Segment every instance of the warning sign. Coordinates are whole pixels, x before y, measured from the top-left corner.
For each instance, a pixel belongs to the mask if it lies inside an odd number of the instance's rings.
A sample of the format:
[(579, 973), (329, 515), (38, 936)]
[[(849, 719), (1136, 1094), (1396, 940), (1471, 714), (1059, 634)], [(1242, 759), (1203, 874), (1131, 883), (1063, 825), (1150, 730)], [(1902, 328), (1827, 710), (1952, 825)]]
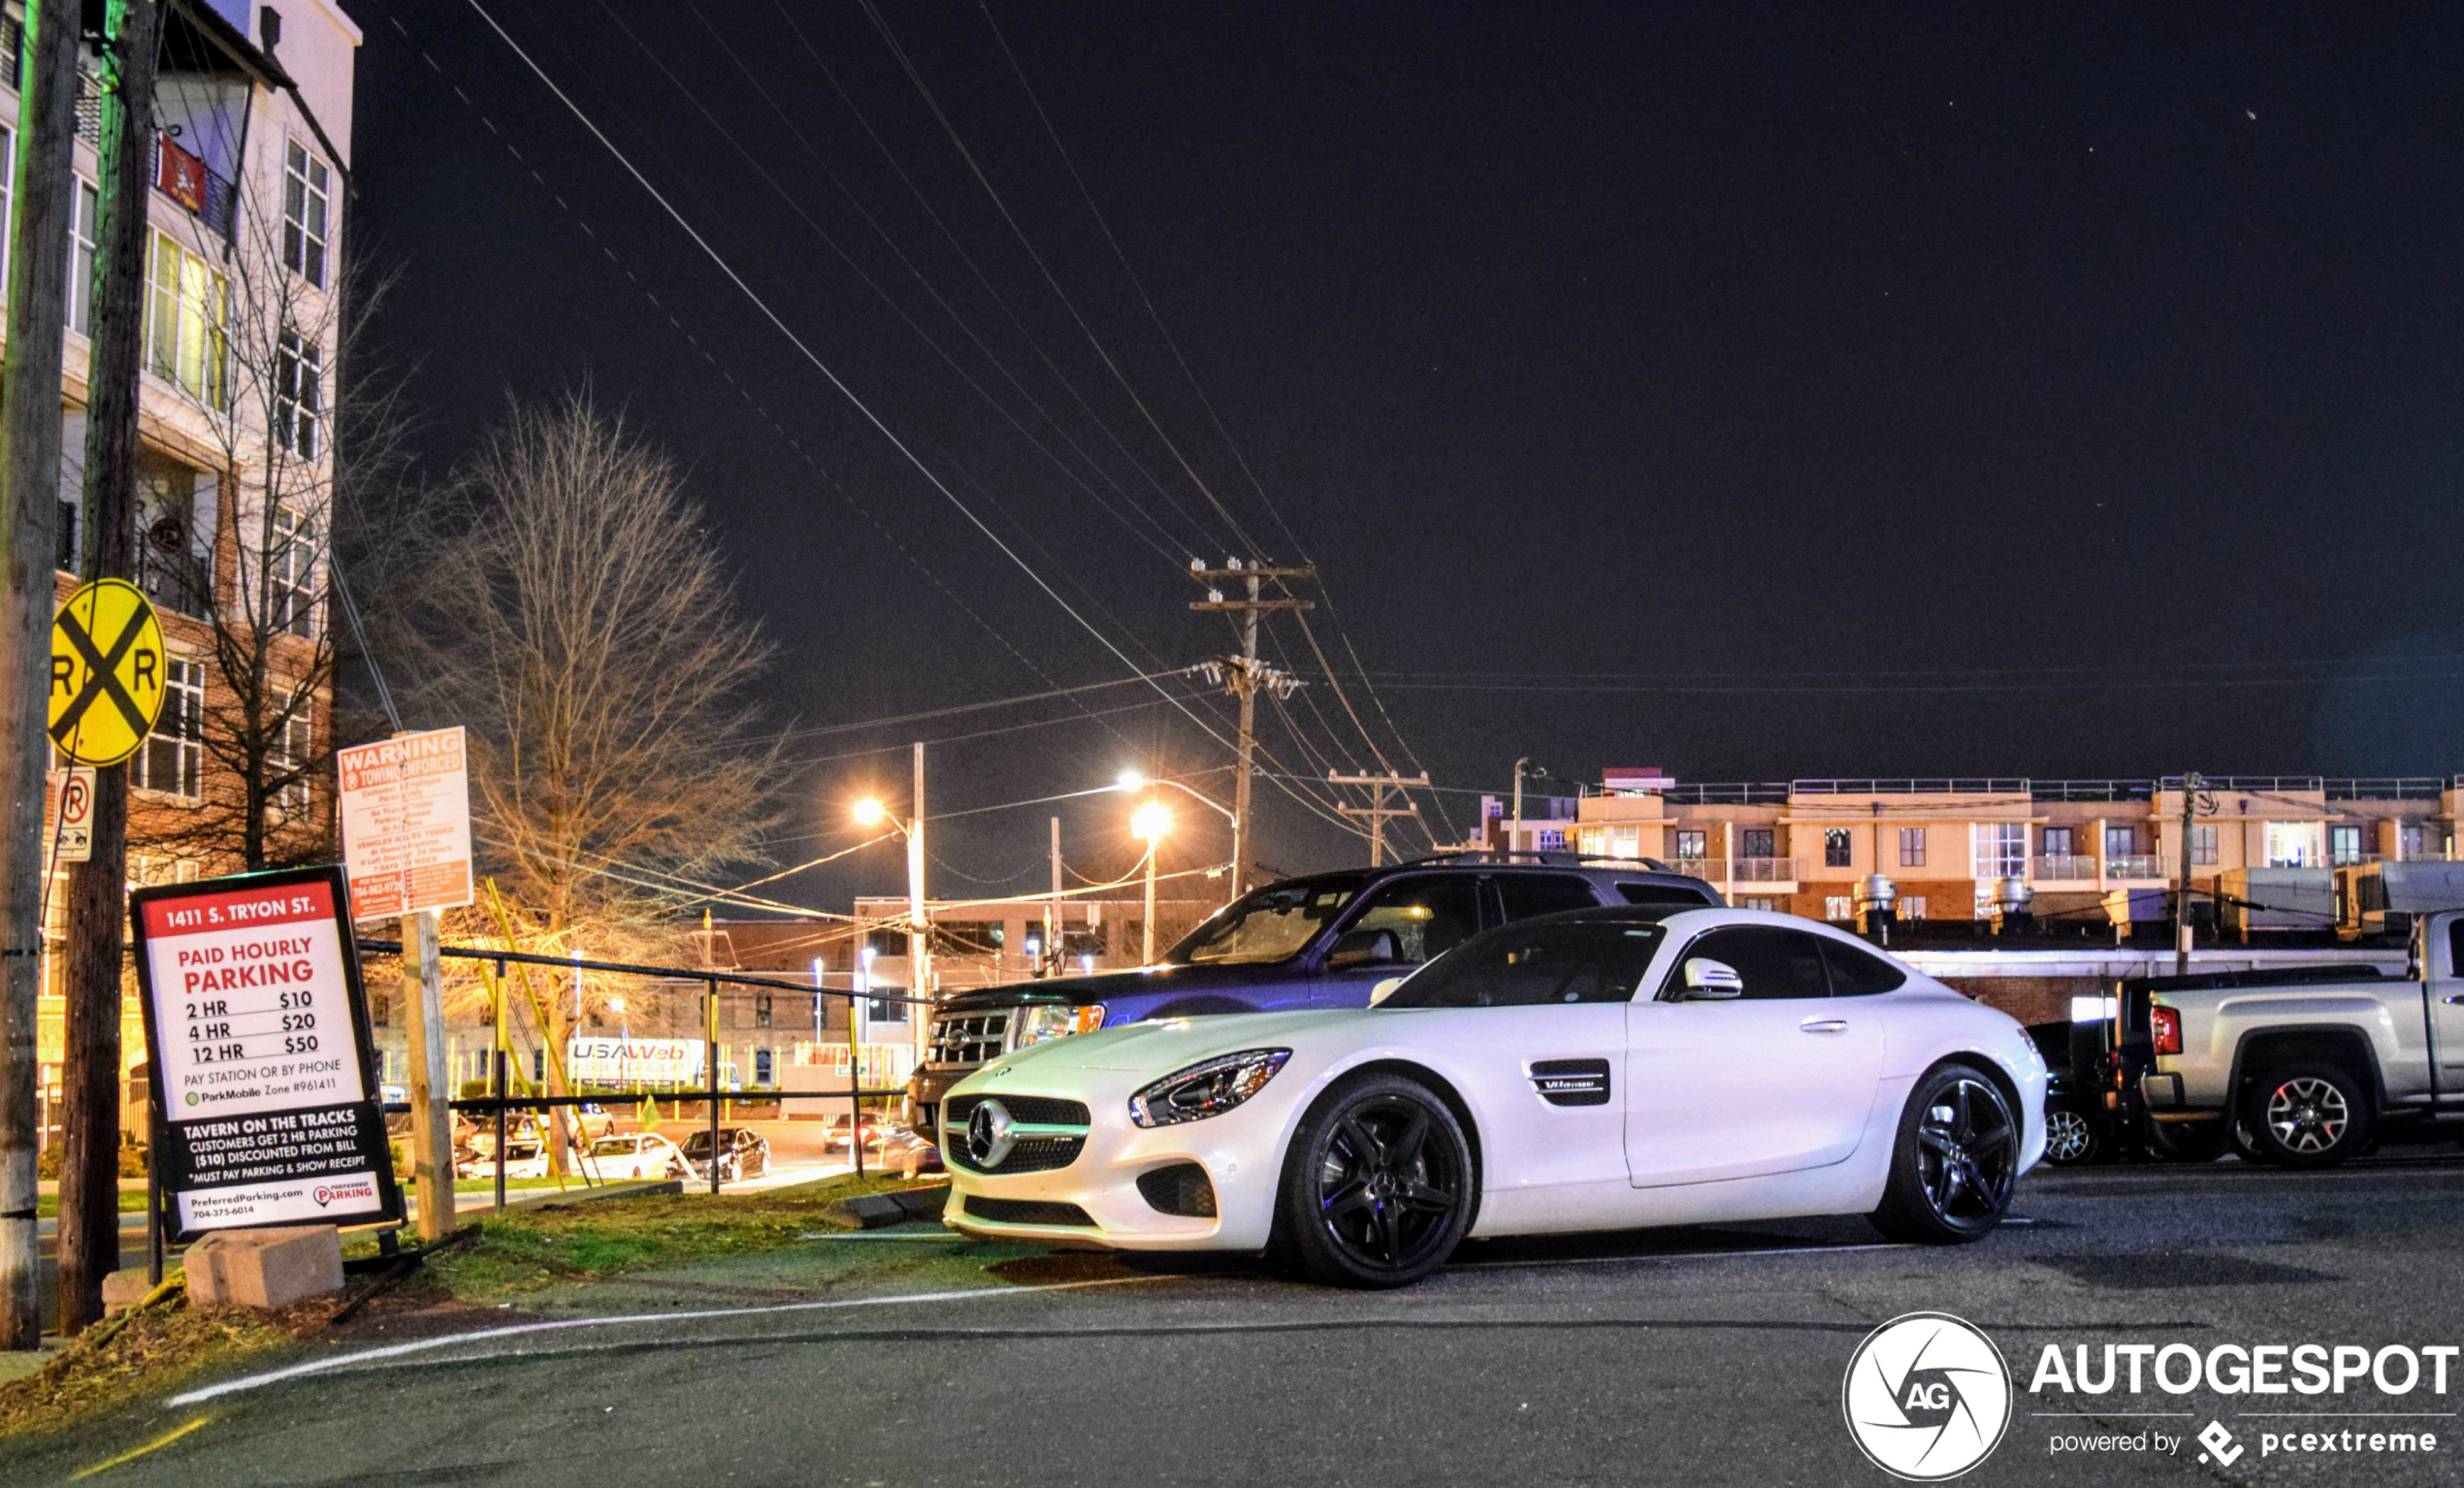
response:
[(309, 1222), (359, 1224), (400, 1219), (403, 1210), (389, 1161), (365, 1000), (340, 869), (328, 866), (139, 890), (130, 904), (155, 1105), (157, 1168), (182, 1239), (212, 1229)]
[(53, 860), (61, 864), (90, 861), (95, 795), (95, 772), (92, 768), (77, 767), (51, 775), (60, 793), (56, 815)]
[(118, 763), (133, 755), (151, 731), (166, 695), (164, 634), (149, 599), (134, 585), (120, 579), (102, 579), (80, 587), (56, 614), (51, 635), (49, 730), (55, 746), (72, 763), (100, 766)]
[(419, 911), (466, 906), (473, 902), (466, 736), (460, 727), (409, 734), (338, 751), (339, 809), (354, 918), (363, 920), (398, 917)]

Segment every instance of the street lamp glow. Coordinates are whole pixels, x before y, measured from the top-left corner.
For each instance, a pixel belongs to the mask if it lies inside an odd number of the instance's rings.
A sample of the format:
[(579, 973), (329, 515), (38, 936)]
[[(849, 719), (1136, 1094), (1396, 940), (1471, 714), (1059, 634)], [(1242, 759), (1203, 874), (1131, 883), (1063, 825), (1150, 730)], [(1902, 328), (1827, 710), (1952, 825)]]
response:
[(1148, 783), (1145, 777), (1138, 770), (1123, 770), (1117, 776), (1114, 789), (1124, 792), (1135, 792), (1144, 788)]
[(1158, 841), (1171, 828), (1172, 819), (1170, 811), (1159, 802), (1151, 800), (1138, 807), (1131, 819), (1131, 831), (1133, 836), (1151, 843)]
[(880, 823), (886, 815), (884, 806), (877, 799), (865, 798), (856, 803), (853, 809), (854, 818), (860, 825), (869, 826)]

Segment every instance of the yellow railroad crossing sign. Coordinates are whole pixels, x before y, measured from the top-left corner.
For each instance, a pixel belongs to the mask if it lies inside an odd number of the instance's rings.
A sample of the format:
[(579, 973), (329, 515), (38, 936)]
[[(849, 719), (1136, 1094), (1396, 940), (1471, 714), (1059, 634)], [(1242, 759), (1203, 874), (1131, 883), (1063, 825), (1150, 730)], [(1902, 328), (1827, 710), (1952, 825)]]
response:
[(141, 590), (122, 579), (102, 579), (81, 586), (58, 611), (52, 628), (49, 730), (55, 745), (73, 764), (101, 766), (119, 763), (137, 751), (153, 728), (166, 693), (164, 634), (152, 606)]

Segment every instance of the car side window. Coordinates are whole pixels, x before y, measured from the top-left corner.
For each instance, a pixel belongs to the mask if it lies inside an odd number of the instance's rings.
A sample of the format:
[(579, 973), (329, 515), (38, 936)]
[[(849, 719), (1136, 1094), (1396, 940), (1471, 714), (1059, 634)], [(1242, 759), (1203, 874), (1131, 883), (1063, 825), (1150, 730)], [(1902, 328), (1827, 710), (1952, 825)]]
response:
[(1633, 905), (1707, 905), (1713, 902), (1707, 894), (1688, 887), (1645, 882), (1619, 882), (1616, 887), (1626, 903)]
[(1899, 968), (1872, 953), (1828, 938), (1821, 938), (1821, 950), (1830, 973), (1832, 996), (1869, 995), (1893, 990), (1904, 985), (1907, 978)]
[(1734, 926), (1707, 932), (1683, 950), (1661, 995), (1668, 1000), (1684, 996), (1684, 963), (1700, 957), (1723, 963), (1737, 973), (1742, 983), (1741, 996), (1748, 999), (1810, 999), (1830, 996), (1822, 938), (1806, 932), (1769, 926)]
[(2449, 922), (2449, 964), (2448, 969), (2449, 977), (2464, 977), (2464, 916)]
[(1598, 907), (1601, 899), (1588, 881), (1576, 877), (1543, 874), (1503, 873), (1495, 880), (1503, 904), (1503, 919), (1508, 923), (1545, 914)]
[(1471, 938), (1479, 929), (1475, 882), (1468, 877), (1424, 877), (1393, 883), (1370, 894), (1347, 931), (1387, 930), (1395, 936), (1402, 961), (1416, 964), (1430, 960)]

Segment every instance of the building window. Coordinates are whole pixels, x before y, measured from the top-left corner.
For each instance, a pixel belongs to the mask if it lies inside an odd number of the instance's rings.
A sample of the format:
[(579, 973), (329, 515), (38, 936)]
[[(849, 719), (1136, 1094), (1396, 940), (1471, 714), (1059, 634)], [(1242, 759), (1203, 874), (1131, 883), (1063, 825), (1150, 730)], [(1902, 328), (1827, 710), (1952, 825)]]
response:
[(2130, 825), (2108, 825), (2105, 829), (2105, 853), (2108, 858), (2132, 857), (2138, 854), (2137, 828)]
[(2076, 828), (2069, 826), (2047, 826), (2041, 829), (2041, 845), (2043, 857), (2067, 857), (2076, 855)]
[[(1849, 829), (1841, 827), (1824, 829), (1825, 867), (1847, 867), (1852, 865), (1852, 836)], [(1828, 918), (1845, 918), (1835, 916)]]
[(314, 523), (288, 506), (277, 508), (273, 518), (273, 545), (268, 557), (268, 628), (307, 637), (313, 631), (314, 585), (318, 534)]
[(1928, 918), (1928, 897), (1921, 895), (1901, 896), (1897, 905), (1897, 917), (1902, 921), (1918, 921)]
[(219, 409), (226, 404), (228, 281), (204, 259), (188, 252), (167, 236), (157, 232), (150, 239), (146, 322), (146, 369), (205, 404)]
[(1832, 922), (1848, 922), (1854, 919), (1853, 897), (1849, 896), (1827, 896), (1824, 901), (1825, 906), (1824, 919)]
[(2441, 858), (2444, 852), (2444, 839), (2436, 828), (2417, 825), (2406, 825), (2399, 828), (2398, 838), (2401, 859), (2408, 861)]
[(311, 735), (309, 720), (294, 717), (284, 722), (269, 755), (267, 776), (271, 788), (268, 802), (268, 820), (277, 823), (305, 815), (310, 804), (309, 767)]
[(1981, 823), (1972, 825), (1973, 870), (1975, 878), (1986, 879), (2019, 876), (2025, 874), (2026, 828), (2024, 823)]
[(1770, 912), (1776, 912), (1778, 908), (1777, 898), (1766, 897), (1747, 897), (1738, 901), (1738, 907), (1748, 910)]
[(285, 266), (317, 287), (325, 286), (329, 232), (330, 168), (296, 141), (289, 141), (286, 149), (284, 194), (283, 258)]
[(1542, 852), (1564, 851), (1566, 847), (1566, 833), (1562, 827), (1542, 827), (1534, 832), (1534, 851)]
[(323, 362), (321, 344), (287, 326), (279, 333), (276, 359), (275, 436), (278, 445), (304, 460), (315, 460), (321, 447)]
[(774, 1084), (774, 1051), (767, 1048), (757, 1048), (754, 1053), (754, 1085), (766, 1087)]
[(1688, 829), (1675, 832), (1675, 857), (1681, 861), (1702, 861), (1706, 856), (1706, 832), (1699, 829)]
[(1777, 856), (1775, 846), (1775, 830), (1767, 828), (1746, 828), (1741, 833), (1741, 856), (1750, 858), (1772, 858)]
[(98, 231), (99, 196), (95, 185), (77, 176), (71, 198), (71, 207), (67, 325), (80, 335), (92, 335), (92, 302)]
[(1902, 867), (1921, 867), (1928, 864), (1928, 827), (1917, 826), (1898, 828), (1898, 864)]
[(81, 516), (81, 503), (74, 501), (56, 501), (57, 519), (55, 554), (55, 566), (61, 573), (81, 574), (81, 557), (78, 538)]
[(2333, 825), (2328, 830), (2330, 865), (2347, 865), (2357, 864), (2363, 860), (2362, 828), (2358, 825)]
[(196, 471), (171, 461), (141, 451), (138, 471), (138, 528), (135, 553), (139, 585), (158, 606), (185, 614), (202, 615), (209, 613), (211, 598), (211, 562), (199, 553), (196, 529)]
[(2215, 866), (2218, 862), (2218, 828), (2211, 825), (2194, 825), (2191, 828), (2191, 859), (2194, 866)]
[[(773, 995), (766, 993), (756, 993), (754, 1000), (754, 1027), (766, 1028), (773, 1026)], [(759, 1078), (764, 1084), (767, 1080), (767, 1075), (765, 1071)]]
[(2264, 835), (2267, 865), (2271, 867), (2317, 867), (2321, 859), (2319, 824), (2272, 822), (2265, 825)]
[(129, 763), (131, 787), (190, 799), (201, 798), (203, 665), (198, 663), (173, 658), (166, 662), (166, 695), (152, 733)]

